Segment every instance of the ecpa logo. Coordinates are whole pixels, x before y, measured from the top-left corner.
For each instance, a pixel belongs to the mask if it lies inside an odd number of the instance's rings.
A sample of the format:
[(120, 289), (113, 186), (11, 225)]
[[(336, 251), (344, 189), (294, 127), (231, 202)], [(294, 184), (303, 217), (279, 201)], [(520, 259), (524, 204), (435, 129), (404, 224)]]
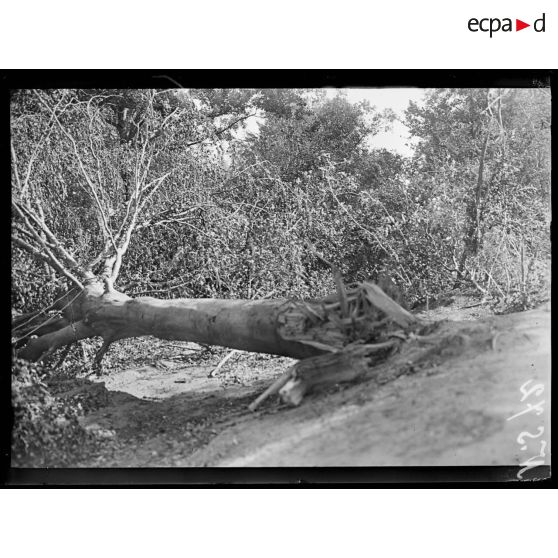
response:
[[(489, 36), (491, 39), (493, 34), (499, 31), (506, 32), (512, 32), (513, 30), (511, 18), (484, 18), (480, 19), (472, 18), (468, 22), (468, 29), (472, 32), (489, 32)], [(532, 27), (535, 32), (545, 32), (545, 13), (543, 13), (541, 18), (535, 20)], [(532, 25), (519, 19), (515, 19), (515, 31), (520, 31), (528, 27)]]

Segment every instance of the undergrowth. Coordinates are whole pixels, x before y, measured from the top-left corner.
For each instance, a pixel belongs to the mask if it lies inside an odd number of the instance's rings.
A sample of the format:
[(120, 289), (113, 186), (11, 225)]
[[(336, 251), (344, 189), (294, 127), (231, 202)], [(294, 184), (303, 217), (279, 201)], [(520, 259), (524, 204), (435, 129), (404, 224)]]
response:
[(48, 384), (48, 374), (44, 366), (17, 359), (12, 365), (12, 400), (13, 418), (12, 441), (12, 467), (63, 467), (75, 462), (75, 456), (97, 452), (102, 442), (101, 438), (82, 427), (79, 421), (84, 412), (84, 407), (79, 397), (61, 398), (55, 396)]

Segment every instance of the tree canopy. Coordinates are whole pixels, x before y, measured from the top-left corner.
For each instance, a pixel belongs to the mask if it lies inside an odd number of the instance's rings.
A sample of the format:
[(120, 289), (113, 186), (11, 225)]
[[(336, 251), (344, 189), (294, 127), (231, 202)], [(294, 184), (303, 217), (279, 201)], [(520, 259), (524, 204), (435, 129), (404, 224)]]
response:
[[(13, 246), (12, 300), (15, 313), (40, 312), (66, 290), (100, 277), (130, 295), (151, 294), (164, 298), (187, 297), (258, 298), (273, 296), (319, 297), (331, 289), (331, 272), (313, 250), (338, 267), (348, 282), (387, 275), (406, 292), (411, 305), (459, 284), (470, 284), (484, 294), (529, 306), (529, 292), (539, 292), (547, 274), (549, 257), (550, 93), (548, 89), (429, 89), (422, 104), (411, 104), (402, 119), (418, 142), (412, 157), (369, 147), (368, 141), (394, 118), (365, 103), (351, 103), (342, 92), (330, 97), (322, 91), (293, 89), (15, 90), (11, 97)], [(257, 129), (245, 127), (250, 120), (259, 122)]]

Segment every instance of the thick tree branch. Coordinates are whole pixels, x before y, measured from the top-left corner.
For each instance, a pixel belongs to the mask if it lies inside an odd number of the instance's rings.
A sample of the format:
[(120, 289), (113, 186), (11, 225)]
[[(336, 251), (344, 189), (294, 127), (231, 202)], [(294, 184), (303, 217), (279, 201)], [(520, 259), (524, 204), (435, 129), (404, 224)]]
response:
[(68, 325), (58, 330), (40, 337), (27, 344), (21, 352), (21, 357), (28, 360), (37, 361), (45, 358), (56, 350), (64, 346), (79, 340), (92, 337), (96, 335), (95, 331), (88, 326), (82, 321)]

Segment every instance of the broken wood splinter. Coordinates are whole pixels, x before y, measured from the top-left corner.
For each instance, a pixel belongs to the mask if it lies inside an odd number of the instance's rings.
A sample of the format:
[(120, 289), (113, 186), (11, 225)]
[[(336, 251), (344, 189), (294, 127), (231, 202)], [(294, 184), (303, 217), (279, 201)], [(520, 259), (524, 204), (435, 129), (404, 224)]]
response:
[(294, 365), (288, 369), (269, 387), (255, 400), (248, 407), (250, 411), (255, 411), (260, 404), (264, 401), (270, 396), (277, 392), (287, 383), (294, 373)]

